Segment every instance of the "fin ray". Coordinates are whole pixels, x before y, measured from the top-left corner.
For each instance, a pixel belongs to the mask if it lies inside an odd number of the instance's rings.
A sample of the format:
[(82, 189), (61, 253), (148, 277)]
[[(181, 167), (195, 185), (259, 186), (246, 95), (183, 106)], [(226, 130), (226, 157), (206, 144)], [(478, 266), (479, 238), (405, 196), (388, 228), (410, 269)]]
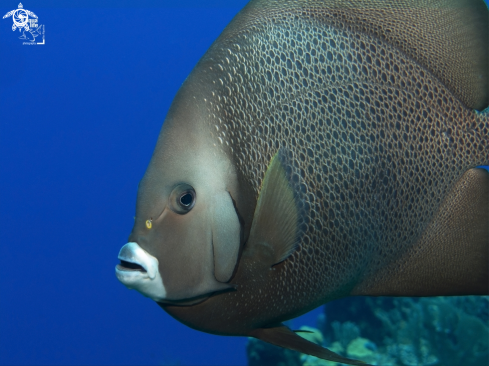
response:
[(296, 334), (284, 325), (271, 328), (262, 328), (253, 330), (250, 334), (251, 336), (271, 344), (293, 350), (320, 358), (325, 360), (352, 365), (365, 366), (369, 366), (369, 365), (361, 361), (349, 359), (341, 356), (327, 349), (305, 339)]
[[(268, 252), (268, 257), (264, 260), (271, 266), (279, 263), (286, 259), (290, 254), (294, 252), (298, 244), (298, 232), (299, 212), (295, 193), (287, 178), (286, 173), (278, 153), (272, 159), (267, 171), (265, 174), (255, 210), (247, 248), (248, 252), (257, 251)], [(262, 257), (264, 253), (260, 253)]]

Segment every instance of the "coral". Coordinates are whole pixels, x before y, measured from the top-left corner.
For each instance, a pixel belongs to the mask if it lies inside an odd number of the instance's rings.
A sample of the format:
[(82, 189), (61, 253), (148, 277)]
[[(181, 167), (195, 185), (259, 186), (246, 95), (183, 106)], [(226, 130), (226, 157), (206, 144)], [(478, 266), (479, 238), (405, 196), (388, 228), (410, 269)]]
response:
[(318, 358), (313, 356), (308, 355), (304, 355), (302, 356), (301, 357), (302, 365), (305, 366), (336, 366), (339, 364), (338, 363), (321, 359)]
[[(487, 366), (489, 362), (489, 320), (488, 313), (489, 297), (475, 296), (459, 297), (403, 298), (364, 297), (348, 298), (333, 302), (325, 307), (325, 314), (317, 319), (320, 330), (306, 327), (300, 328), (312, 333), (297, 333), (309, 340), (322, 345), (339, 354), (349, 358), (362, 360), (373, 365), (392, 366), (418, 366), (422, 365), (465, 366)], [(249, 354), (260, 354), (254, 361), (250, 360), (249, 365), (338, 366), (338, 364), (269, 345), (251, 347), (249, 342)]]
[(430, 335), (431, 346), (433, 350), (438, 356), (442, 364), (447, 366), (466, 365), (487, 365), (489, 360), (489, 328), (487, 322), (484, 323), (481, 319), (466, 313), (453, 305), (453, 300), (440, 298), (438, 299), (424, 299), (420, 300), (424, 310), (425, 317), (424, 321), (425, 329), (425, 333)]
[[(321, 345), (324, 343), (324, 339), (322, 333), (318, 329), (307, 326), (301, 326), (299, 329), (300, 331), (296, 333), (301, 336), (301, 337), (319, 345)], [(306, 331), (304, 332), (299, 332), (301, 331)]]
[(373, 360), (375, 354), (374, 350), (376, 350), (376, 346), (369, 340), (364, 338), (359, 337), (349, 342), (347, 349), (347, 353), (348, 357), (363, 360), (370, 363), (369, 359)]
[(371, 340), (378, 345), (384, 340), (383, 326), (380, 320), (374, 315), (374, 309), (381, 308), (387, 310), (396, 308), (391, 298), (381, 297), (377, 298), (363, 297), (351, 297), (336, 300), (325, 305), (325, 321), (323, 321), (320, 328), (324, 335), (327, 341), (332, 342), (339, 339), (336, 334), (333, 324), (337, 322), (343, 323), (350, 322), (356, 325), (360, 331), (363, 337)]
[(349, 343), (360, 336), (360, 331), (358, 327), (353, 323), (348, 321), (344, 323), (342, 323), (335, 321), (331, 324), (334, 331), (335, 340), (339, 341), (343, 348), (348, 347)]
[(322, 321), (325, 338), (331, 341), (337, 340), (344, 345), (348, 340), (346, 329), (355, 329), (349, 322), (355, 325), (361, 335), (379, 346), (378, 352), (396, 360), (397, 364), (406, 366), (415, 365), (485, 365), (489, 364), (489, 345), (488, 309), (489, 297), (473, 296), (457, 297), (407, 298), (370, 297), (346, 298), (327, 305), (325, 318), (331, 321)]
[(467, 314), (453, 303), (459, 303), (464, 300), (443, 297), (418, 299), (404, 298), (396, 299), (397, 307), (391, 310), (375, 309), (374, 313), (383, 324), (383, 328), (387, 336), (384, 342), (389, 345), (388, 349), (390, 355), (398, 359), (403, 366), (440, 364), (448, 366), (468, 365), (484, 365), (488, 363), (489, 357), (488, 349), (489, 333), (489, 328), (480, 318)]
[(290, 350), (275, 346), (254, 338), (249, 338), (246, 348), (249, 366), (261, 366), (265, 365), (270, 366), (301, 366), (302, 362), (300, 359), (300, 353), (295, 351)]
[[(311, 333), (302, 332), (296, 333), (306, 339), (319, 345), (324, 345), (324, 338), (320, 330), (318, 329), (306, 326), (302, 326), (299, 330), (305, 330)], [(320, 359), (316, 357), (304, 354), (300, 354), (300, 359), (302, 363), (302, 366), (334, 366), (337, 364), (334, 362), (328, 361)]]

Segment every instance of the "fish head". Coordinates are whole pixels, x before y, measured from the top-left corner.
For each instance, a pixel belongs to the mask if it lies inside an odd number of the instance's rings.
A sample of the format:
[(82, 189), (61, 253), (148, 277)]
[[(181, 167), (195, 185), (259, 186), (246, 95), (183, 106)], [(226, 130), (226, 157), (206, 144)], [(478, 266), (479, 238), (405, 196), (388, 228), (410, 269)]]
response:
[(127, 244), (122, 247), (119, 256), (121, 263), (115, 268), (118, 279), (130, 289), (135, 289), (156, 301), (189, 304), (201, 301), (216, 293), (235, 289), (229, 282), (236, 268), (242, 243), (242, 227), (234, 198), (238, 195), (236, 174), (232, 164), (224, 152), (217, 147), (206, 128), (207, 123), (201, 118), (208, 118), (204, 105), (193, 99), (196, 89), (184, 84), (174, 101), (165, 121), (149, 166), (138, 188), (135, 223)]

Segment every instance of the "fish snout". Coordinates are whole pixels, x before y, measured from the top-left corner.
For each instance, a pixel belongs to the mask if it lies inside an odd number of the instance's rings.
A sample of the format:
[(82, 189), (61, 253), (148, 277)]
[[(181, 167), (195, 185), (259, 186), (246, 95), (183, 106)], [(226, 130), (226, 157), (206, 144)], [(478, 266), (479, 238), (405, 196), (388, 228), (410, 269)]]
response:
[(121, 261), (115, 268), (116, 276), (127, 288), (136, 290), (145, 296), (157, 301), (163, 300), (166, 296), (166, 291), (159, 270), (159, 264), (158, 260), (143, 249), (135, 242), (129, 242), (122, 247), (117, 258)]

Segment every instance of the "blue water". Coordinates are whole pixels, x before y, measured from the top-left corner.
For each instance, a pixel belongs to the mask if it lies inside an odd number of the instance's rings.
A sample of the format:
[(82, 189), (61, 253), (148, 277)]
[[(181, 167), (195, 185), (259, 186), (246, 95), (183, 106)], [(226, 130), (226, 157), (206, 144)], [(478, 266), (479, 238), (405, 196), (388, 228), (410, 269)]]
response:
[[(168, 316), (153, 302), (121, 285), (114, 275), (117, 253), (126, 240), (132, 226), (137, 187), (151, 156), (162, 123), (174, 95), (197, 61), (232, 18), (245, 4), (247, 0), (197, 1), (127, 1), (105, 0), (95, 1), (27, 1), (22, 4), (39, 17), (39, 24), (45, 25), (45, 45), (22, 45), (21, 33), (12, 31), (12, 18), (0, 19), (0, 349), (0, 365), (58, 364), (123, 364), (246, 365), (245, 338), (218, 337), (191, 330)], [(0, 15), (17, 8), (17, 1), (1, 0)], [(293, 323), (313, 325), (320, 309)]]

